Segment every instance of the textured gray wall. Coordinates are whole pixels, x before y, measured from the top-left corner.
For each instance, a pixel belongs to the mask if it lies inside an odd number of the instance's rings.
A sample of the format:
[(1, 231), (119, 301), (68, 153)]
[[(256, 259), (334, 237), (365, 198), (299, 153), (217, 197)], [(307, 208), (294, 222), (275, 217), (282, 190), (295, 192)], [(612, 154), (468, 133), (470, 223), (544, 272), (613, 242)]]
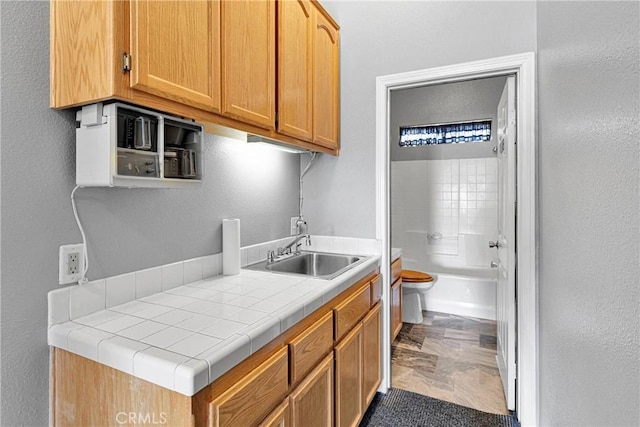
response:
[(539, 284), (541, 425), (571, 426), (640, 426), (640, 377), (639, 224), (640, 110), (639, 3), (540, 2), (538, 6), (539, 176), (539, 215), (540, 237)]
[[(74, 184), (74, 113), (49, 109), (49, 2), (1, 2), (1, 116), (1, 235), (2, 266), (1, 275), (1, 355), (2, 425), (48, 425), (48, 348), (46, 342), (47, 292), (57, 287), (58, 247), (63, 244), (80, 242), (81, 238), (73, 218), (69, 197)], [(221, 251), (221, 219), (227, 217), (239, 217), (242, 223), (242, 244), (247, 245), (288, 235), (289, 217), (297, 215), (299, 156), (247, 146), (243, 143), (208, 136), (205, 142), (205, 182), (200, 189), (81, 189), (77, 191), (78, 209), (87, 233), (90, 256), (89, 278), (94, 279)]]
[(536, 50), (535, 28), (536, 12), (535, 2), (423, 2), (395, 1), (331, 1), (322, 3), (341, 25), (341, 157), (322, 156), (305, 179), (305, 214), (311, 233), (371, 238), (375, 235), (375, 78), (379, 76)]
[[(488, 78), (392, 91), (390, 98), (390, 137), (391, 161), (475, 158), (487, 158), (497, 156), (491, 149), (496, 145), (497, 133), (497, 107), (507, 77)], [(399, 145), (399, 127), (404, 126), (470, 121), (490, 119), (492, 123), (492, 137), (490, 141), (461, 144), (445, 144), (404, 148)]]

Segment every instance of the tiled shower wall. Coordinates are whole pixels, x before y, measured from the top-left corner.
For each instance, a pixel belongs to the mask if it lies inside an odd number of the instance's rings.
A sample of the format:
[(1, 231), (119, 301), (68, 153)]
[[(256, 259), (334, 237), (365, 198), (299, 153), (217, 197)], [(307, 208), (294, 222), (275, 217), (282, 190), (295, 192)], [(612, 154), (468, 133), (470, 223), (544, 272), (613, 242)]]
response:
[[(476, 159), (425, 160), (417, 161), (391, 161), (391, 212), (392, 246), (403, 248), (403, 257), (409, 268), (466, 267), (488, 266), (489, 259), (492, 254), (484, 243), (497, 238), (497, 158), (482, 158)], [(473, 250), (480, 253), (469, 254)]]

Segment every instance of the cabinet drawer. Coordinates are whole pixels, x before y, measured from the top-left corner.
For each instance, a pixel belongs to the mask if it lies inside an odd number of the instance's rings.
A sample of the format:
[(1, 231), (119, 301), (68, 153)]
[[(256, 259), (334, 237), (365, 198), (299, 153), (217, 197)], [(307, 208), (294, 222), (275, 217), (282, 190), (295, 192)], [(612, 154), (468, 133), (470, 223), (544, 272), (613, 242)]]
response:
[(324, 356), (330, 352), (333, 346), (333, 313), (330, 311), (299, 335), (292, 340), (289, 344), (290, 368), (290, 378), (291, 384), (295, 384), (307, 375), (312, 369)]
[(382, 283), (381, 276), (377, 275), (372, 279), (371, 284), (371, 302), (370, 300), (371, 306), (373, 306), (379, 301), (380, 301), (382, 294)]
[(288, 366), (287, 347), (284, 347), (230, 388), (209, 403), (209, 414), (210, 426), (221, 427), (226, 426), (230, 427), (256, 425), (285, 398), (288, 391)]
[(391, 282), (392, 284), (401, 277), (402, 271), (402, 265), (401, 258), (397, 258), (391, 265)]
[(357, 324), (360, 319), (369, 311), (370, 305), (370, 283), (368, 282), (362, 286), (351, 296), (334, 308), (335, 340), (338, 341)]

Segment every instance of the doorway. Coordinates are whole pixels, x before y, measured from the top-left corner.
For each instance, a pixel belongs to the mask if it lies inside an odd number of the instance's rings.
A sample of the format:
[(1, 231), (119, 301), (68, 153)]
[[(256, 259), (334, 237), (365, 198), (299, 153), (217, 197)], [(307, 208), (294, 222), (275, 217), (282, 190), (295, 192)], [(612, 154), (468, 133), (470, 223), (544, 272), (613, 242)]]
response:
[(504, 218), (513, 217), (513, 208), (503, 194), (512, 187), (499, 184), (515, 182), (515, 169), (507, 169), (516, 156), (509, 143), (513, 130), (507, 125), (515, 116), (514, 75), (487, 78), (393, 90), (390, 95), (390, 136), (391, 246), (402, 250), (402, 269), (429, 273), (434, 280), (423, 285), (420, 292), (412, 285), (403, 286), (403, 327), (398, 337), (392, 344), (392, 386), (487, 412), (505, 415), (514, 410), (515, 364), (511, 363), (515, 348), (513, 314), (515, 305), (514, 295), (503, 291), (514, 284), (509, 262), (513, 258), (508, 243), (513, 237), (514, 220), (505, 223)]
[[(517, 318), (512, 324), (517, 330), (517, 383), (515, 397), (515, 406), (518, 417), (523, 424), (536, 424), (538, 419), (537, 338), (537, 306), (535, 261), (536, 257), (535, 210), (535, 60), (533, 52), (475, 62), (378, 77), (376, 85), (377, 90), (376, 115), (376, 160), (377, 236), (382, 242), (383, 249), (381, 270), (387, 283), (384, 289), (385, 302), (389, 297), (390, 234), (389, 165), (389, 123), (390, 93), (394, 90), (514, 74), (517, 94), (517, 186), (516, 191), (518, 203), (515, 207), (518, 220), (516, 225), (517, 243), (517, 258), (516, 287), (513, 291), (518, 293), (518, 307)], [(390, 385), (390, 358), (389, 303), (384, 313), (383, 360), (383, 383), (380, 390), (384, 392)]]

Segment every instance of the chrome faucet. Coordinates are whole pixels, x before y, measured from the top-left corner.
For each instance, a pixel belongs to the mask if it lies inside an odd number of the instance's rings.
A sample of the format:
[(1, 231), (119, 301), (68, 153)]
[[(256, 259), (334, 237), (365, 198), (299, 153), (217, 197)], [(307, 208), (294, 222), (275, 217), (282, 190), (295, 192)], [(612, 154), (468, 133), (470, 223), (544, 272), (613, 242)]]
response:
[(311, 236), (308, 234), (301, 235), (297, 235), (295, 239), (285, 246), (281, 248), (278, 248), (277, 253), (278, 256), (286, 255), (287, 254), (291, 254), (291, 249), (295, 246), (295, 250), (294, 254), (298, 255), (300, 252), (301, 243), (299, 243), (301, 239), (306, 239), (306, 244), (307, 246), (311, 245)]

